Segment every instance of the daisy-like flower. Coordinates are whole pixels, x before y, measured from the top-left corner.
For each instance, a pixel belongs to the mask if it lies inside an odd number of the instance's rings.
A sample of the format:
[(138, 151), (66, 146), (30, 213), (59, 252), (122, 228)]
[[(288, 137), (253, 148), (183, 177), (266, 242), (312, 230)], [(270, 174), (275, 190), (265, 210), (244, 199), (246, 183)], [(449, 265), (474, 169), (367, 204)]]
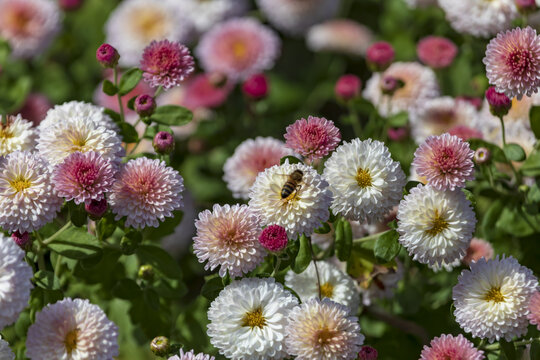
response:
[(464, 101), (459, 101), (450, 97), (439, 97), (441, 98), (428, 99), (419, 103), (409, 112), (413, 138), (420, 145), (429, 135), (441, 135), (455, 129), (459, 126), (464, 126), (476, 128), (478, 115), (474, 105)]
[[(257, 212), (260, 218), (261, 225), (280, 225), (286, 229), (290, 240), (302, 234), (310, 235), (323, 222), (327, 221), (330, 215), (328, 209), (332, 201), (332, 194), (327, 183), (313, 168), (303, 164), (290, 164), (287, 159), (283, 165), (276, 165), (265, 170), (258, 175), (251, 189), (249, 205), (253, 210)], [(292, 175), (296, 178), (300, 177), (301, 181), (291, 180)]]
[(125, 225), (140, 229), (147, 226), (158, 227), (160, 221), (164, 221), (166, 217), (173, 217), (173, 211), (183, 208), (182, 193), (184, 189), (183, 179), (177, 171), (170, 167), (166, 166), (165, 162), (155, 159), (149, 159), (144, 156), (130, 161), (121, 168), (113, 185), (108, 198), (112, 210), (116, 215), (116, 220), (126, 217)]
[(106, 36), (106, 41), (117, 49), (121, 56), (119, 62), (123, 67), (137, 66), (145, 47), (152, 42), (166, 39), (183, 43), (188, 42), (192, 29), (192, 24), (178, 8), (179, 4), (173, 0), (127, 0), (120, 3), (112, 13), (107, 21), (105, 28)]
[(337, 14), (342, 0), (306, 0), (302, 1), (292, 0), (257, 0), (257, 4), (262, 12), (271, 24), (280, 30), (293, 35), (300, 35), (304, 33), (313, 25), (331, 18)]
[[(0, 330), (12, 324), (18, 319), (19, 315), (28, 304), (32, 287), (31, 280), (33, 276), (32, 268), (24, 261), (25, 252), (10, 238), (0, 234), (0, 307), (2, 310), (0, 313)], [(0, 349), (0, 360), (2, 354)]]
[(212, 356), (202, 353), (195, 354), (193, 349), (192, 350), (188, 352), (184, 352), (181, 348), (180, 351), (179, 355), (175, 355), (169, 358), (168, 360), (214, 360), (216, 359)]
[(248, 199), (249, 191), (259, 173), (272, 166), (279, 165), (281, 158), (292, 154), (292, 151), (285, 147), (284, 143), (276, 139), (269, 137), (258, 137), (255, 139), (249, 139), (244, 141), (235, 149), (234, 153), (226, 162), (224, 166), (224, 175), (223, 179), (227, 183), (227, 187), (232, 191), (235, 198)]
[(208, 261), (204, 269), (213, 271), (219, 266), (219, 276), (224, 277), (228, 272), (232, 277), (241, 276), (252, 270), (263, 261), (266, 254), (265, 250), (259, 242), (258, 238), (261, 230), (257, 216), (247, 205), (227, 205), (222, 206), (215, 204), (212, 211), (206, 210), (200, 213), (195, 223), (197, 234), (193, 239), (194, 252), (200, 263)]
[(458, 137), (446, 133), (440, 136), (431, 136), (415, 151), (413, 165), (416, 169), (417, 174), (422, 177), (425, 177), (430, 185), (439, 190), (454, 190), (458, 188), (464, 187), (467, 180), (474, 180), (474, 165), (473, 161), (474, 151), (470, 149), (469, 144)]
[(50, 44), (60, 29), (61, 12), (56, 2), (48, 0), (0, 0), (0, 37), (6, 39), (11, 47), (12, 51), (12, 56), (16, 58), (30, 58), (43, 52)]
[(14, 151), (29, 150), (34, 146), (35, 138), (35, 130), (32, 126), (32, 123), (26, 120), (25, 121), (20, 114), (16, 116), (7, 115), (5, 118), (0, 115), (0, 156), (4, 156)]
[(304, 157), (309, 162), (322, 158), (334, 150), (341, 140), (341, 135), (339, 129), (335, 126), (333, 122), (323, 118), (309, 116), (307, 120), (303, 118), (298, 120), (294, 124), (287, 126), (285, 137), (287, 146)]
[(533, 294), (530, 298), (530, 300), (528, 306), (529, 313), (527, 316), (528, 319), (531, 324), (536, 325), (539, 330), (540, 330), (540, 291), (537, 291), (533, 293)]
[(516, 97), (520, 99), (525, 95), (530, 96), (534, 93), (538, 92), (540, 85), (540, 39), (533, 28), (528, 27), (524, 29), (518, 28), (498, 34), (496, 38), (492, 39), (488, 45), (486, 51), (486, 55), (483, 61), (486, 66), (486, 74), (490, 83), (495, 86), (497, 91), (505, 94), (510, 98)]
[(119, 128), (109, 116), (105, 114), (103, 107), (97, 106), (90, 103), (75, 101), (70, 101), (62, 104), (54, 106), (54, 108), (47, 112), (47, 116), (41, 122), (39, 128), (40, 131), (51, 126), (54, 126), (58, 123), (68, 121), (73, 118), (79, 117), (83, 117), (86, 122), (93, 122), (98, 126), (102, 126), (108, 129), (116, 130)]
[(420, 360), (437, 360), (441, 359), (454, 360), (481, 360), (485, 358), (482, 351), (475, 348), (473, 343), (468, 340), (461, 334), (455, 337), (451, 335), (442, 334), (440, 337), (436, 337), (430, 342), (430, 346), (425, 345), (421, 354)]
[[(288, 271), (285, 277), (285, 285), (295, 291), (303, 302), (313, 298), (318, 298), (319, 294), (324, 298), (328, 298), (349, 308), (351, 313), (356, 313), (359, 305), (359, 294), (356, 288), (354, 279), (342, 271), (336, 266), (326, 261), (320, 261), (316, 263), (311, 262), (307, 269), (299, 275), (290, 270)], [(320, 281), (320, 290), (318, 284), (318, 278)]]
[(209, 1), (191, 0), (183, 0), (178, 2), (178, 8), (192, 23), (198, 33), (201, 34), (207, 31), (216, 24), (221, 22), (231, 17), (240, 16), (244, 14), (248, 8), (247, 0), (213, 0)]
[(488, 37), (497, 33), (510, 27), (513, 20), (517, 18), (519, 14), (515, 5), (515, 0), (494, 0), (490, 1), (480, 0), (439, 0), (437, 4), (445, 11), (447, 19), (451, 25), (457, 32), (474, 35), (480, 37)]
[(378, 141), (354, 139), (350, 142), (346, 142), (338, 148), (326, 162), (323, 176), (330, 184), (330, 188), (334, 196), (334, 200), (331, 207), (334, 214), (340, 214), (348, 219), (371, 222), (380, 219), (399, 203), (402, 196), (402, 190), (406, 183), (406, 177), (398, 162), (392, 160), (390, 152), (383, 143)]
[(15, 356), (10, 348), (8, 343), (0, 337), (0, 360), (15, 360)]
[(9, 232), (19, 231), (21, 233), (37, 230), (54, 219), (62, 204), (62, 199), (58, 197), (51, 181), (51, 172), (47, 162), (38, 154), (25, 151), (17, 151), (9, 154), (0, 161), (0, 227)]
[(187, 47), (177, 42), (171, 42), (167, 40), (152, 41), (143, 51), (140, 67), (143, 72), (143, 79), (152, 87), (156, 87), (161, 86), (166, 89), (177, 86), (187, 78), (194, 70), (194, 61)]
[(104, 198), (104, 193), (108, 191), (112, 187), (116, 170), (110, 160), (106, 160), (98, 153), (92, 151), (84, 153), (77, 152), (70, 155), (60, 164), (55, 169), (52, 175), (55, 188), (59, 196), (66, 198), (67, 201), (74, 200), (76, 204), (94, 200), (98, 201)]
[(462, 260), (463, 263), (468, 266), (473, 262), (475, 262), (483, 258), (487, 260), (492, 259), (494, 255), (494, 249), (490, 243), (482, 239), (477, 238), (473, 238), (467, 250), (466, 255)]
[(461, 260), (465, 255), (475, 228), (476, 219), (470, 203), (466, 198), (464, 193), (458, 190), (454, 191), (444, 191), (438, 190), (431, 186), (421, 184), (411, 190), (400, 203), (397, 216), (398, 222), (399, 242), (406, 248), (413, 259), (423, 264), (436, 265), (450, 264), (457, 260)]
[(208, 318), (210, 322), (208, 326), (208, 335), (213, 346), (217, 348), (221, 354), (229, 359), (238, 360), (263, 360), (267, 359), (280, 360), (288, 357), (285, 347), (286, 330), (288, 329), (287, 317), (293, 308), (298, 305), (297, 299), (272, 278), (261, 279), (253, 278), (244, 278), (229, 285), (222, 290), (217, 298), (212, 302), (208, 311)]
[(464, 270), (458, 278), (458, 284), (453, 288), (454, 312), (457, 322), (465, 332), (471, 333), (473, 337), (485, 338), (490, 342), (503, 338), (510, 342), (514, 336), (520, 337), (527, 332), (528, 321), (527, 316), (529, 312), (528, 307), (531, 296), (537, 291), (538, 281), (531, 270), (519, 264), (517, 260), (512, 257), (498, 257), (489, 260), (481, 259), (470, 264), (470, 270)]
[(91, 359), (102, 360), (111, 359), (118, 355), (118, 328), (97, 305), (92, 304), (87, 300), (66, 298), (53, 304), (47, 305), (41, 312), (37, 313), (35, 323), (30, 326), (26, 342), (26, 355), (32, 360), (44, 360), (61, 359), (84, 360)]
[[(428, 99), (437, 97), (439, 94), (439, 88), (435, 74), (433, 70), (418, 63), (408, 62), (395, 62), (382, 73), (374, 73), (367, 83), (363, 94), (365, 98), (375, 105), (379, 113), (383, 116), (388, 116), (396, 114), (403, 111), (408, 111), (412, 108)], [(396, 79), (404, 84), (392, 93), (392, 95), (387, 95), (383, 93), (382, 85), (386, 78)]]
[(294, 308), (289, 315), (289, 320), (287, 328), (287, 350), (290, 355), (294, 355), (299, 360), (326, 360), (335, 359), (352, 360), (357, 358), (365, 337), (361, 333), (357, 318), (350, 315), (349, 310), (346, 306), (336, 303), (326, 297), (324, 300), (311, 299)]
[(315, 52), (326, 51), (349, 54), (357, 56), (364, 56), (369, 46), (373, 41), (374, 38), (372, 32), (365, 26), (355, 21), (347, 19), (335, 19), (314, 26), (310, 28), (306, 36), (306, 40), (308, 48)]
[(239, 18), (230, 20), (215, 26), (203, 36), (195, 52), (200, 61), (203, 68), (208, 72), (214, 72), (221, 73), (233, 80), (243, 80), (254, 74), (259, 73), (272, 68), (280, 52), (280, 40), (273, 30), (263, 25), (253, 18)]

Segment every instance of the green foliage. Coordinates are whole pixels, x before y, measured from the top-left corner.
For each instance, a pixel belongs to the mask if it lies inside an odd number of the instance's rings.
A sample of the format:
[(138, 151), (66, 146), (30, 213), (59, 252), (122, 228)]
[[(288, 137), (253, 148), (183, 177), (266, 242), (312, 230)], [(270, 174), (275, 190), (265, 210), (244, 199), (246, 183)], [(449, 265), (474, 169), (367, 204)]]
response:
[(193, 117), (193, 113), (189, 110), (183, 107), (174, 105), (165, 105), (157, 108), (155, 112), (151, 115), (150, 119), (155, 122), (162, 125), (173, 126), (180, 126), (185, 125), (191, 121)]

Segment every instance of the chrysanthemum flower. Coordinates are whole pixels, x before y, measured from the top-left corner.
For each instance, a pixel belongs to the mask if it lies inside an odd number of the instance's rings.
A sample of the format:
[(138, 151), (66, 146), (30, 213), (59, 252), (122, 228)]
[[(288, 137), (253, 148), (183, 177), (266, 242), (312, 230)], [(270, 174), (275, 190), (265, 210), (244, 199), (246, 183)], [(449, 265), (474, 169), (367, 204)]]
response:
[(494, 249), (490, 243), (482, 239), (477, 238), (473, 238), (467, 250), (466, 255), (462, 260), (463, 263), (468, 266), (473, 262), (475, 262), (482, 258), (489, 260), (493, 258), (494, 254)]
[(193, 239), (194, 252), (200, 263), (208, 261), (204, 269), (213, 271), (219, 266), (219, 274), (222, 278), (228, 273), (233, 277), (245, 274), (252, 270), (264, 260), (266, 252), (258, 240), (261, 229), (256, 214), (246, 205), (227, 205), (222, 206), (215, 204), (212, 211), (206, 210), (199, 214), (199, 219), (194, 223), (198, 233)]
[(287, 246), (288, 240), (287, 234), (286, 230), (282, 227), (278, 225), (271, 225), (263, 229), (259, 237), (259, 241), (262, 246), (269, 251), (274, 252), (279, 252), (283, 250)]
[[(31, 267), (24, 261), (25, 252), (21, 249), (9, 238), (0, 233), (0, 307), (2, 310), (0, 313), (0, 330), (7, 326), (12, 324), (18, 319), (19, 315), (28, 304), (32, 287), (31, 280), (33, 276), (33, 272)], [(2, 354), (0, 349), (0, 359)]]
[(286, 145), (293, 150), (304, 157), (309, 162), (322, 158), (334, 150), (341, 140), (341, 135), (339, 129), (335, 126), (333, 122), (323, 118), (309, 116), (307, 120), (303, 118), (298, 120), (293, 124), (288, 126), (284, 137), (286, 140)]
[(15, 151), (29, 150), (34, 146), (35, 138), (35, 130), (32, 126), (32, 123), (26, 120), (25, 121), (20, 114), (16, 116), (11, 116), (7, 115), (5, 118), (0, 114), (0, 156), (4, 156)]
[(147, 226), (158, 227), (160, 221), (164, 221), (166, 217), (172, 217), (174, 211), (183, 207), (182, 197), (183, 185), (183, 179), (176, 170), (166, 166), (165, 162), (156, 159), (152, 160), (145, 157), (141, 157), (130, 161), (123, 166), (117, 175), (117, 179), (110, 191), (109, 200), (112, 210), (116, 215), (116, 220), (126, 216), (125, 225), (141, 229)]
[(440, 337), (435, 337), (430, 343), (429, 347), (425, 345), (421, 354), (420, 360), (437, 360), (441, 359), (454, 360), (481, 360), (485, 358), (482, 351), (475, 348), (473, 343), (468, 340), (461, 334), (455, 337), (451, 335), (442, 334)]
[[(311, 262), (307, 269), (299, 275), (290, 270), (288, 271), (285, 277), (285, 285), (295, 291), (303, 302), (313, 298), (318, 298), (319, 294), (324, 298), (328, 298), (337, 303), (347, 306), (354, 315), (358, 310), (360, 300), (358, 291), (355, 285), (355, 281), (347, 274), (342, 271), (336, 266), (326, 261), (318, 261), (317, 263)], [(318, 280), (320, 280), (320, 290), (319, 288)]]
[(56, 359), (87, 360), (92, 359), (111, 359), (118, 355), (118, 328), (98, 306), (92, 304), (87, 300), (66, 298), (53, 304), (49, 304), (36, 315), (35, 323), (30, 326), (26, 342), (26, 354), (31, 360)]
[(429, 66), (436, 69), (445, 68), (451, 65), (458, 52), (457, 46), (450, 40), (446, 38), (437, 36), (427, 36), (419, 41), (417, 48), (417, 54), (420, 61)]
[(247, 0), (214, 0), (210, 1), (190, 0), (183, 0), (177, 4), (185, 16), (193, 25), (198, 34), (203, 34), (216, 24), (221, 22), (231, 17), (237, 17), (243, 15), (248, 8)]
[(489, 260), (481, 259), (471, 264), (469, 270), (464, 270), (458, 278), (458, 284), (453, 288), (454, 314), (458, 323), (464, 331), (471, 333), (473, 337), (485, 338), (490, 342), (504, 338), (510, 342), (514, 336), (520, 337), (527, 332), (528, 321), (527, 316), (529, 312), (528, 307), (531, 296), (537, 291), (538, 281), (531, 270), (519, 264), (513, 257), (498, 257)]
[[(428, 99), (437, 97), (439, 94), (439, 88), (435, 74), (433, 70), (418, 63), (395, 62), (387, 70), (382, 73), (374, 73), (371, 78), (367, 81), (363, 94), (365, 98), (374, 104), (378, 111), (383, 116), (388, 116), (396, 114), (403, 111), (408, 111), (412, 108)], [(384, 94), (382, 88), (383, 80), (389, 77), (401, 81), (403, 86), (394, 91), (392, 96)]]
[(119, 64), (126, 67), (138, 65), (144, 49), (151, 41), (167, 40), (185, 43), (189, 40), (192, 29), (192, 24), (178, 8), (179, 4), (173, 0), (128, 0), (121, 2), (111, 14), (105, 26), (106, 41), (117, 49), (121, 56)]
[(294, 308), (289, 315), (289, 320), (287, 328), (287, 349), (289, 354), (295, 356), (297, 360), (324, 360), (335, 359), (352, 360), (357, 358), (365, 337), (361, 333), (357, 318), (350, 315), (348, 308), (326, 298), (322, 300), (311, 299)]
[(50, 44), (60, 29), (61, 12), (56, 2), (48, 0), (0, 0), (0, 36), (8, 41), (12, 49), (12, 56), (19, 58), (29, 58), (43, 52)]
[(221, 354), (229, 359), (238, 360), (263, 360), (268, 359), (281, 360), (288, 357), (285, 347), (286, 330), (288, 329), (287, 318), (290, 312), (298, 303), (297, 299), (272, 278), (261, 279), (253, 278), (244, 278), (227, 286), (211, 304), (207, 314), (210, 321), (208, 328), (208, 335), (213, 346), (217, 348)]
[(371, 222), (379, 219), (390, 211), (400, 201), (406, 181), (406, 177), (398, 162), (392, 160), (390, 152), (383, 143), (378, 141), (354, 139), (350, 142), (346, 142), (337, 148), (330, 158), (325, 162), (324, 177), (329, 182), (334, 198), (332, 205), (332, 211), (336, 214), (340, 214), (348, 219)]
[(48, 164), (39, 154), (26, 151), (22, 152), (17, 151), (9, 154), (0, 161), (0, 226), (6, 231), (11, 232), (18, 231), (22, 233), (37, 230), (54, 219), (62, 204), (62, 199), (58, 197), (51, 181), (51, 173)]
[(212, 356), (202, 353), (195, 354), (193, 349), (192, 351), (186, 352), (185, 353), (183, 349), (180, 349), (180, 351), (179, 355), (175, 355), (169, 358), (168, 360), (214, 360), (216, 359)]
[(421, 184), (411, 190), (400, 203), (397, 216), (398, 222), (399, 242), (406, 248), (413, 259), (423, 264), (434, 265), (450, 264), (457, 260), (461, 260), (465, 255), (475, 228), (476, 219), (470, 203), (466, 198), (464, 193), (458, 190), (454, 191), (440, 191), (429, 185), (425, 186)]
[(529, 313), (527, 316), (528, 319), (531, 324), (536, 325), (539, 330), (540, 330), (540, 291), (537, 291), (533, 293), (533, 294), (530, 298), (530, 300), (528, 306)]
[(520, 99), (525, 95), (530, 96), (538, 91), (540, 84), (540, 39), (533, 28), (528, 27), (524, 29), (518, 28), (497, 34), (497, 37), (491, 40), (487, 47), (486, 56), (483, 61), (486, 66), (486, 74), (490, 83), (495, 86), (497, 91), (505, 94), (510, 98), (516, 97)]
[(490, 1), (480, 0), (439, 0), (437, 4), (445, 11), (447, 19), (451, 25), (457, 32), (474, 35), (480, 37), (488, 37), (497, 33), (510, 27), (513, 20), (517, 18), (519, 14), (515, 5), (515, 0), (494, 0)]
[(116, 171), (115, 167), (110, 160), (106, 160), (98, 153), (91, 151), (84, 153), (76, 152), (68, 156), (62, 163), (57, 166), (53, 172), (53, 183), (59, 196), (66, 198), (67, 201), (73, 200), (78, 204), (92, 200), (98, 201), (103, 199), (105, 192), (109, 191), (113, 184)]
[(441, 98), (428, 99), (418, 103), (410, 112), (410, 123), (414, 140), (419, 144), (423, 142), (429, 135), (441, 135), (454, 129), (458, 126), (468, 126), (477, 127), (478, 115), (474, 106), (467, 102), (461, 101), (448, 97), (439, 97)]
[(429, 184), (439, 190), (454, 190), (465, 186), (465, 182), (469, 180), (474, 180), (474, 165), (473, 161), (474, 151), (470, 149), (469, 144), (458, 137), (446, 133), (440, 136), (431, 136), (426, 139), (414, 153), (415, 157), (413, 163), (419, 176), (425, 177)]
[(203, 36), (195, 51), (205, 71), (222, 73), (233, 80), (243, 80), (252, 75), (272, 68), (280, 50), (280, 41), (274, 31), (251, 18), (240, 18), (229, 20), (215, 26)]
[[(329, 218), (329, 209), (332, 199), (332, 194), (326, 181), (311, 167), (301, 164), (290, 164), (286, 160), (283, 165), (276, 165), (265, 170), (258, 175), (249, 195), (250, 199), (249, 204), (252, 209), (257, 212), (260, 218), (261, 225), (277, 224), (285, 228), (290, 240), (304, 233), (308, 235)], [(295, 188), (291, 189), (292, 183), (284, 190), (293, 190), (288, 195), (288, 191), (283, 192), (284, 186), (288, 181), (291, 174), (299, 170), (302, 174), (302, 179)]]
[(272, 166), (279, 165), (281, 158), (292, 154), (292, 151), (285, 147), (284, 143), (276, 139), (270, 137), (264, 138), (260, 136), (255, 139), (249, 139), (244, 141), (236, 148), (234, 153), (226, 162), (224, 166), (224, 175), (223, 179), (227, 183), (227, 187), (232, 191), (235, 198), (248, 199), (249, 191), (259, 173)]
[(302, 1), (292, 0), (257, 0), (257, 4), (262, 12), (271, 24), (280, 30), (295, 35), (301, 35), (313, 25), (333, 17), (337, 14), (342, 0), (306, 0)]
[(306, 36), (306, 40), (308, 48), (316, 52), (327, 51), (354, 55), (357, 56), (364, 56), (369, 46), (373, 41), (373, 34), (367, 27), (355, 21), (347, 19), (334, 19), (314, 26), (310, 28)]
[(156, 87), (161, 86), (166, 89), (177, 86), (187, 78), (194, 70), (194, 61), (187, 47), (177, 42), (171, 42), (167, 40), (152, 41), (143, 51), (140, 67), (143, 72), (143, 79), (152, 87)]

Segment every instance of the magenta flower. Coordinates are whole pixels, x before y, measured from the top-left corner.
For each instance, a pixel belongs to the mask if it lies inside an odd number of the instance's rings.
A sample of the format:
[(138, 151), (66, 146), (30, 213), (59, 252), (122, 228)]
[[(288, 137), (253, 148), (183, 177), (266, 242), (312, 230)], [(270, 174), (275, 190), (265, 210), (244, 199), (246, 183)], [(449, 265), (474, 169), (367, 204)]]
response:
[(356, 98), (360, 96), (361, 86), (362, 84), (360, 79), (358, 76), (351, 74), (347, 74), (340, 77), (336, 83), (334, 90), (337, 97), (346, 101)]
[(363, 346), (358, 355), (359, 355), (359, 360), (377, 360), (378, 358), (378, 353), (376, 349), (370, 346), (366, 345), (364, 346)]
[(454, 43), (447, 38), (435, 36), (427, 36), (418, 42), (417, 49), (418, 58), (425, 64), (436, 69), (445, 68), (451, 65), (458, 52), (458, 49)]
[(66, 198), (67, 201), (73, 200), (77, 204), (92, 200), (100, 200), (104, 197), (104, 193), (109, 191), (113, 184), (116, 171), (114, 166), (110, 160), (104, 158), (97, 152), (90, 151), (85, 153), (77, 152), (70, 155), (60, 164), (55, 168), (52, 177), (54, 186), (59, 196)]
[(278, 252), (282, 250), (287, 246), (288, 240), (286, 229), (278, 225), (270, 225), (264, 229), (261, 233), (259, 237), (259, 241), (263, 247), (270, 251), (274, 252)]
[(536, 325), (539, 330), (540, 330), (540, 291), (536, 291), (531, 297), (529, 301), (529, 309), (530, 313), (526, 316), (531, 324)]
[(382, 71), (386, 69), (393, 61), (395, 56), (395, 52), (392, 46), (388, 42), (381, 41), (373, 44), (369, 47), (366, 54), (366, 58), (369, 64), (377, 71)]
[(108, 68), (114, 68), (118, 63), (120, 56), (117, 50), (112, 46), (110, 44), (104, 43), (97, 49), (96, 54), (96, 59), (103, 67)]
[(256, 100), (261, 99), (267, 96), (269, 91), (269, 82), (266, 76), (262, 74), (255, 74), (249, 77), (242, 85), (242, 90), (245, 95), (250, 98)]
[(338, 129), (333, 122), (323, 118), (309, 116), (307, 120), (303, 118), (290, 125), (286, 129), (286, 133), (284, 137), (286, 140), (286, 145), (294, 151), (305, 157), (310, 162), (314, 160), (322, 158), (334, 150), (341, 140), (341, 135)]
[(517, 96), (519, 100), (525, 95), (530, 96), (538, 91), (540, 84), (540, 40), (535, 30), (530, 27), (524, 29), (518, 28), (499, 33), (496, 38), (492, 39), (487, 47), (486, 55), (483, 61), (486, 66), (486, 73), (490, 84), (494, 85), (497, 91), (505, 94), (511, 99)]
[(451, 335), (446, 335), (444, 334), (439, 337), (436, 337), (431, 341), (430, 346), (424, 346), (423, 350), (421, 354), (420, 360), (438, 360), (442, 359), (449, 360), (461, 360), (465, 359), (470, 360), (481, 360), (485, 358), (482, 351), (475, 348), (474, 345), (461, 334), (455, 337)]
[(495, 116), (500, 117), (507, 115), (510, 110), (512, 106), (512, 101), (507, 95), (503, 93), (498, 92), (493, 86), (486, 89), (485, 96), (490, 108), (491, 113)]
[(474, 180), (474, 165), (473, 161), (474, 151), (470, 149), (469, 144), (458, 137), (446, 133), (440, 136), (430, 136), (419, 147), (415, 152), (415, 157), (412, 165), (416, 168), (418, 176), (425, 177), (429, 184), (439, 190), (454, 190), (457, 188), (464, 187), (466, 180)]
[(188, 48), (178, 42), (171, 42), (166, 39), (161, 41), (152, 41), (144, 50), (140, 64), (143, 71), (143, 79), (152, 87), (162, 86), (165, 90), (177, 86), (189, 76), (194, 70), (194, 60)]

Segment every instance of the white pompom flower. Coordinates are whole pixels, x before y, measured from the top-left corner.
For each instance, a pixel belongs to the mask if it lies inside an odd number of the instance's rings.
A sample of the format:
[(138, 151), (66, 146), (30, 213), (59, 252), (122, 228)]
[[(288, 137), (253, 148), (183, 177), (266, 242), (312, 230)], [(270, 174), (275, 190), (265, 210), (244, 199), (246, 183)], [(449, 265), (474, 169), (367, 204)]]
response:
[(16, 116), (6, 116), (5, 118), (0, 115), (0, 156), (4, 156), (15, 151), (29, 150), (34, 146), (35, 138), (35, 130), (32, 126), (32, 122), (25, 120), (20, 114)]

